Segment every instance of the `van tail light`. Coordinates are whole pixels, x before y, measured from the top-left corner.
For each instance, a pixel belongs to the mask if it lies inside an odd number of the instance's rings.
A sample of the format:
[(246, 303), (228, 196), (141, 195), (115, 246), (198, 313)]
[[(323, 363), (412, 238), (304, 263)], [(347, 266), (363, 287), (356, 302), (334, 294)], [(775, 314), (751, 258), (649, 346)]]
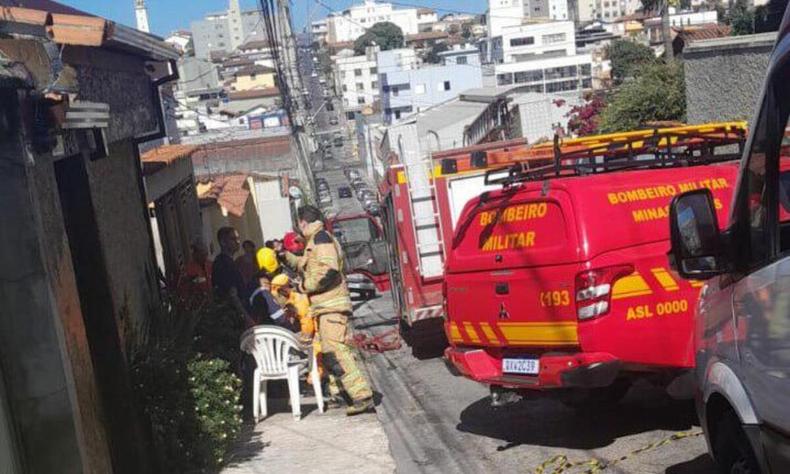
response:
[(606, 314), (610, 311), (612, 289), (616, 281), (633, 273), (634, 269), (633, 265), (626, 264), (584, 271), (578, 274), (575, 279), (577, 317), (579, 321), (589, 320)]

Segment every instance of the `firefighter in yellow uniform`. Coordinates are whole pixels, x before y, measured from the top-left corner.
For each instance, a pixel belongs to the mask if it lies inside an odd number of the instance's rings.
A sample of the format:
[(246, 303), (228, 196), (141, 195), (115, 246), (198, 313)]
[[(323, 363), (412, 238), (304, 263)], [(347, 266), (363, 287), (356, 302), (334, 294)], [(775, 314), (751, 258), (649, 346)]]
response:
[(334, 238), (324, 227), (321, 212), (313, 206), (303, 206), (298, 211), (298, 222), (300, 230), (306, 241), (306, 245), (303, 256), (299, 257), (288, 252), (282, 252), (282, 256), (290, 266), (298, 271), (302, 278), (300, 289), (309, 296), (311, 313), (316, 320), (324, 365), (329, 372), (330, 384), (334, 382), (354, 402), (346, 409), (346, 414), (350, 416), (373, 410), (373, 393), (355, 358), (354, 351), (348, 343), (349, 336), (348, 319), (352, 312), (352, 304), (343, 272), (343, 264), (340, 247)]

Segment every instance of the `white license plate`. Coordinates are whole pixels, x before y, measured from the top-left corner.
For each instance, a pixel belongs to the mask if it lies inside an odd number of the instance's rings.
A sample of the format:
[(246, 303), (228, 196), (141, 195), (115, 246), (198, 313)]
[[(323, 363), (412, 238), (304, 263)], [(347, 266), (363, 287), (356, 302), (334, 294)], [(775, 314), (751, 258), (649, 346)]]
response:
[(511, 373), (533, 375), (537, 375), (539, 372), (539, 359), (511, 359), (507, 358), (502, 360), (502, 367), (503, 373)]

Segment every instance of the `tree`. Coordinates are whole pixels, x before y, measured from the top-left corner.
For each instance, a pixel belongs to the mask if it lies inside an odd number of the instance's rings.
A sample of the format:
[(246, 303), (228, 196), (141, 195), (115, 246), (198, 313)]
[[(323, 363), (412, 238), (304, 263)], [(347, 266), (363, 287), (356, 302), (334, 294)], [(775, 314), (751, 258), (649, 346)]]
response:
[(608, 50), (608, 56), (611, 61), (612, 73), (612, 78), (615, 84), (621, 84), (625, 79), (634, 75), (639, 69), (656, 61), (653, 51), (650, 47), (628, 40), (616, 40), (611, 43)]
[(754, 12), (744, 0), (738, 0), (730, 11), (728, 17), (732, 30), (731, 35), (735, 36), (751, 34), (755, 33), (755, 16)]
[(371, 27), (361, 36), (354, 41), (354, 50), (356, 55), (364, 55), (367, 47), (375, 44), (383, 51), (404, 47), (404, 36), (402, 30), (396, 24), (389, 22), (381, 22), (375, 24)]
[(425, 57), (424, 60), (425, 63), (434, 64), (441, 64), (441, 58), (438, 54), (445, 51), (449, 49), (448, 45), (445, 43), (435, 43)]
[(464, 23), (462, 26), (461, 36), (467, 41), (473, 36), (472, 25), (468, 23)]
[(638, 129), (648, 122), (661, 121), (684, 121), (686, 109), (684, 79), (682, 65), (676, 62), (668, 63), (657, 62), (644, 66), (641, 73), (632, 80), (624, 84), (619, 88), (601, 114), (599, 132), (604, 133), (612, 133)]
[(566, 117), (569, 117), (567, 128), (569, 132), (578, 136), (584, 136), (597, 134), (600, 120), (600, 115), (606, 106), (603, 96), (599, 94), (586, 97), (586, 103), (572, 107)]

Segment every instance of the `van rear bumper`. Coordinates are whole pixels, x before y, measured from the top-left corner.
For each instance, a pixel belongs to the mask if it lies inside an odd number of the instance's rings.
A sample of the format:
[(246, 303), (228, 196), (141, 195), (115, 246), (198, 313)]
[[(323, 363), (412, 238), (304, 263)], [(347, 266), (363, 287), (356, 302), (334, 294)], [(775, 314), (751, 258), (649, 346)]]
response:
[(539, 357), (539, 374), (535, 376), (503, 373), (502, 368), (502, 357), (490, 353), (483, 349), (476, 348), (448, 347), (445, 351), (445, 358), (464, 376), (481, 383), (511, 388), (536, 390), (560, 388), (585, 388), (604, 387), (612, 384), (621, 370), (622, 362), (609, 353), (576, 353), (543, 355)]

